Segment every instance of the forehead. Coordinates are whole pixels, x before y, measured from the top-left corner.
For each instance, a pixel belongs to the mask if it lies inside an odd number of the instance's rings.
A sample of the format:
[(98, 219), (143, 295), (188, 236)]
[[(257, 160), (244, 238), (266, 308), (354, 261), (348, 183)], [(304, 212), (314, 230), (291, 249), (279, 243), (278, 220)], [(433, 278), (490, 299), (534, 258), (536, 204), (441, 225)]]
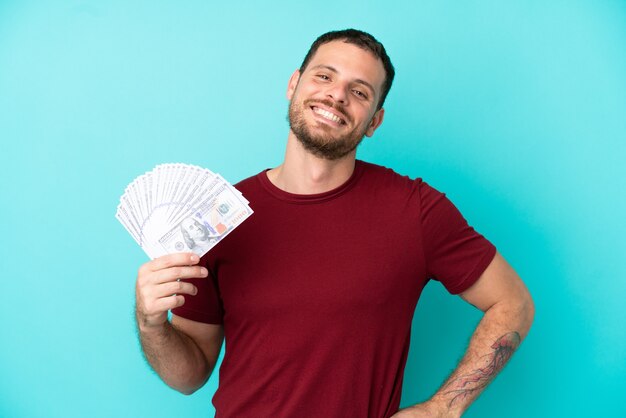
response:
[(381, 60), (371, 52), (356, 45), (337, 40), (326, 43), (320, 46), (308, 64), (305, 71), (318, 66), (328, 66), (334, 68), (342, 76), (351, 79), (357, 79), (364, 80), (377, 88), (377, 92), (380, 93), (385, 76), (385, 71)]

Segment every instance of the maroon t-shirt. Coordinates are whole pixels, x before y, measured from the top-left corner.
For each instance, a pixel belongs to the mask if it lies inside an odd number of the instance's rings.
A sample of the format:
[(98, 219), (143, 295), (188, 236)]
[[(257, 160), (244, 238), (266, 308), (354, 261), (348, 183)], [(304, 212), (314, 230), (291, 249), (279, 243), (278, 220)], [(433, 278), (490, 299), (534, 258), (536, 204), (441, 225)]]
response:
[(174, 310), (175, 314), (195, 321), (223, 324), (225, 333), (225, 355), (220, 369), (219, 386), (213, 400), (218, 418), (345, 417), (387, 418), (398, 410), (415, 306), (429, 277), (441, 281), (451, 294), (461, 293), (472, 285), (494, 257), (495, 247), (468, 225), (459, 212), (445, 196), (419, 179), (413, 181), (386, 168), (357, 160), (353, 175), (345, 184), (331, 191), (313, 195), (294, 195), (275, 188), (264, 171), (235, 185), (250, 202), (254, 214), (202, 258), (211, 273), (210, 278), (193, 280), (200, 290), (196, 296), (186, 296), (185, 306)]

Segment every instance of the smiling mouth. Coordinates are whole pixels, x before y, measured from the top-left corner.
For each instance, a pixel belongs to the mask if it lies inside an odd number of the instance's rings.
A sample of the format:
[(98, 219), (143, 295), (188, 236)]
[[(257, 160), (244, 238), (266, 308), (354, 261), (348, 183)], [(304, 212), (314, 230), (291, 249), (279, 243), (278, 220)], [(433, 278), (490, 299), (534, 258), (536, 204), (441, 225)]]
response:
[(310, 106), (313, 111), (313, 112), (327, 120), (334, 122), (341, 125), (345, 125), (346, 124), (345, 120), (339, 117), (333, 113), (315, 106)]

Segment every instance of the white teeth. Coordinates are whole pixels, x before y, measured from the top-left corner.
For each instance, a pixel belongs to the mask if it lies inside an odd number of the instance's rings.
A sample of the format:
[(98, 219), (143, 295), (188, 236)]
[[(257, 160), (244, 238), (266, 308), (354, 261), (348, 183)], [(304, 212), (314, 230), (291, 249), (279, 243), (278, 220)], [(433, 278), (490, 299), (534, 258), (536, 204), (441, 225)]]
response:
[(338, 117), (332, 113), (320, 108), (314, 107), (313, 109), (315, 113), (316, 113), (320, 115), (329, 120), (333, 121), (337, 123), (342, 123), (342, 120)]

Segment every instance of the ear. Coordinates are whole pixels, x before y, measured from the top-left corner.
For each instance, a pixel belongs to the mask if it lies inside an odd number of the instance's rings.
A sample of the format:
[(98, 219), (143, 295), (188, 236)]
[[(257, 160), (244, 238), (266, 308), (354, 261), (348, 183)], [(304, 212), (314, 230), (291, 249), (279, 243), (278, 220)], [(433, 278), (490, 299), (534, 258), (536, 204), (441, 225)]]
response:
[(375, 130), (382, 124), (384, 116), (384, 108), (381, 108), (375, 113), (367, 129), (365, 134), (367, 137), (371, 137), (374, 133)]
[(291, 76), (289, 80), (287, 92), (287, 100), (291, 100), (298, 84), (298, 83), (300, 76), (300, 72), (297, 68)]

